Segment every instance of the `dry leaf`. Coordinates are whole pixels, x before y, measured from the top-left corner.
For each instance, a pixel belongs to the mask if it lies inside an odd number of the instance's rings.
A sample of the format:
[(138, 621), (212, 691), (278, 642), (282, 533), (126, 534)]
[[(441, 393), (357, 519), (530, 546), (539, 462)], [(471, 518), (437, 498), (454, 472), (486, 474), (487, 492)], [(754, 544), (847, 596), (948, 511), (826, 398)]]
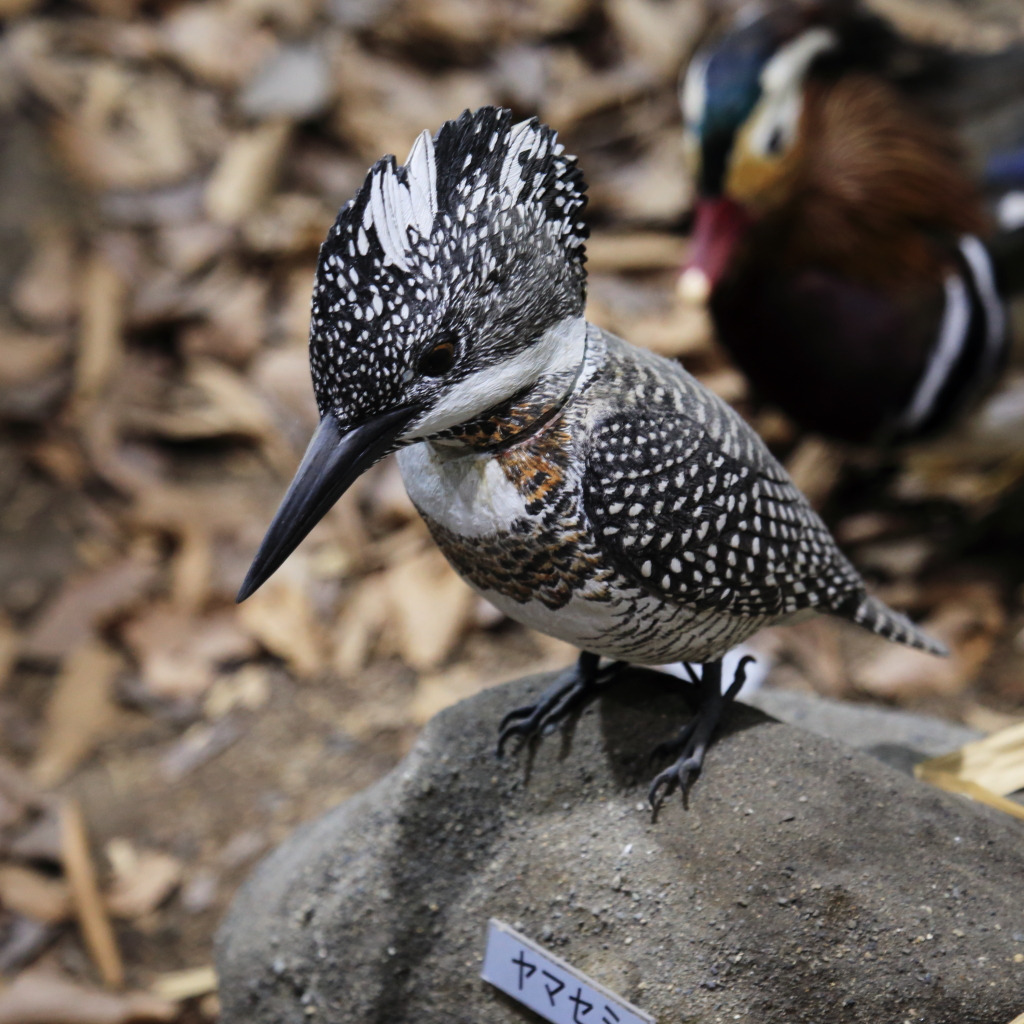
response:
[(266, 666), (258, 665), (245, 665), (236, 672), (219, 677), (210, 690), (204, 702), (204, 715), (211, 720), (218, 720), (236, 708), (255, 711), (265, 706), (271, 695), (270, 673)]
[(368, 160), (376, 160), (383, 153), (393, 153), (402, 159), (425, 126), (437, 126), (447, 119), (457, 117), (466, 109), (474, 109), (496, 101), (488, 79), (475, 72), (451, 71), (428, 76), (404, 64), (371, 56), (346, 39), (338, 43), (331, 55), (340, 98), (334, 123), (336, 131)]
[(189, 93), (178, 77), (149, 68), (143, 73), (113, 61), (97, 61), (87, 70), (81, 102), (54, 124), (54, 140), (67, 166), (91, 185), (107, 189), (141, 189), (178, 182), (197, 169), (200, 158), (208, 152), (219, 132), (198, 96)]
[(476, 668), (466, 665), (457, 665), (446, 671), (421, 675), (417, 681), (409, 711), (411, 719), (415, 725), (423, 725), (443, 709), (464, 699), (472, 696), (494, 684), (492, 679), (484, 679)]
[(268, 350), (260, 354), (254, 362), (249, 376), (259, 394), (264, 397), (296, 452), (303, 451), (319, 421), (319, 417), (310, 378), (308, 349), (304, 346)]
[(82, 986), (44, 968), (23, 972), (9, 987), (0, 992), (0, 1024), (128, 1024), (132, 1022), (155, 1021), (170, 1022), (178, 1016), (178, 1008), (174, 1003), (149, 993), (114, 994)]
[(156, 241), (160, 259), (179, 275), (186, 276), (198, 271), (223, 252), (233, 240), (229, 226), (205, 222), (179, 224), (169, 224), (161, 228), (157, 234)]
[(397, 646), (401, 657), (410, 667), (423, 671), (435, 668), (448, 658), (472, 618), (475, 594), (450, 566), (442, 554), (436, 548), (429, 548), (418, 555), (397, 563), (386, 574), (389, 595), (393, 612)]
[(160, 974), (152, 983), (150, 991), (159, 998), (177, 1002), (198, 997), (217, 990), (217, 975), (213, 966), (205, 966)]
[(621, 106), (639, 97), (654, 84), (654, 75), (638, 61), (630, 60), (607, 69), (597, 70), (585, 61), (576, 48), (564, 45), (546, 48), (542, 53), (543, 72), (539, 77), (542, 84), (538, 94), (541, 119), (562, 132), (571, 131), (577, 122), (602, 110)]
[(82, 275), (81, 315), (75, 386), (76, 397), (81, 402), (89, 403), (99, 397), (121, 361), (123, 345), (122, 333), (125, 312), (126, 288), (124, 280), (119, 272), (103, 254), (95, 252), (88, 259)]
[(692, 200), (692, 178), (688, 171), (683, 152), (681, 133), (675, 128), (654, 136), (643, 154), (630, 162), (610, 171), (593, 185), (594, 203), (622, 220), (650, 224), (659, 223), (672, 224), (690, 207)]
[(838, 481), (843, 465), (843, 452), (839, 446), (815, 435), (806, 435), (787, 459), (786, 468), (793, 482), (804, 494), (814, 509), (822, 508)]
[(56, 658), (65, 656), (85, 642), (96, 628), (114, 616), (129, 609), (144, 596), (158, 576), (158, 567), (149, 551), (141, 550), (132, 555), (86, 576), (73, 577), (66, 582), (58, 593), (39, 615), (24, 639), (23, 653), (29, 657)]
[[(968, 8), (945, 0), (867, 0), (867, 7), (894, 25), (898, 31), (920, 42), (957, 50), (981, 53), (997, 52), (1021, 39), (1022, 30), (1019, 18), (986, 19), (979, 15), (979, 8), (972, 6)], [(997, 5), (988, 5), (989, 10), (998, 10)], [(1014, 8), (1009, 8), (1006, 13), (1010, 14)]]
[(864, 691), (883, 698), (910, 698), (928, 695), (952, 696), (961, 693), (970, 685), (993, 650), (995, 640), (1005, 626), (1005, 613), (997, 595), (986, 585), (972, 585), (961, 590), (957, 596), (942, 603), (920, 625), (921, 629), (947, 646), (951, 653), (950, 658), (939, 658), (918, 650), (896, 645), (884, 645), (872, 659), (851, 668), (851, 678), (855, 685)]
[(249, 387), (244, 377), (222, 364), (208, 358), (196, 358), (189, 361), (184, 377), (179, 385), (170, 389), (163, 407), (141, 406), (134, 408), (125, 417), (125, 422), (138, 432), (150, 432), (158, 436), (179, 441), (223, 437), (232, 435), (267, 441), (275, 439), (276, 431), (266, 406)]
[(58, 327), (67, 323), (76, 312), (78, 301), (76, 243), (71, 231), (64, 224), (47, 224), (39, 229), (31, 259), (10, 288), (10, 304), (21, 318), (42, 329)]
[(199, 523), (193, 529), (184, 529), (171, 568), (171, 603), (182, 611), (193, 613), (199, 612), (209, 596), (212, 567), (212, 539)]
[(322, 631), (306, 589), (305, 567), (294, 557), (238, 608), (238, 616), (241, 626), (270, 652), (285, 660), (292, 671), (302, 679), (317, 676), (324, 667), (325, 657)]
[(63, 334), (52, 335), (32, 334), (3, 328), (0, 332), (0, 388), (20, 388), (33, 386), (62, 366), (69, 352), (69, 339)]
[(92, 860), (84, 817), (77, 803), (69, 798), (61, 803), (59, 812), (61, 831), (62, 861), (82, 935), (89, 953), (106, 985), (116, 989), (124, 986), (124, 969), (117, 943), (99, 891), (95, 866)]
[[(231, 261), (224, 261), (191, 290), (190, 301), (193, 311), (205, 318), (203, 322), (188, 329), (182, 334), (181, 343), (184, 352), (212, 356), (228, 362), (240, 364), (249, 360), (261, 348), (266, 332), (268, 281), (263, 277), (241, 272)], [(306, 297), (307, 335), (311, 285)]]
[(257, 653), (255, 645), (234, 611), (225, 610), (198, 619), (183, 609), (164, 604), (155, 604), (125, 627), (123, 634), (126, 643), (139, 662), (143, 687), (148, 695), (160, 700), (187, 700), (199, 698), (209, 689), (225, 664), (250, 658)]
[(335, 671), (343, 677), (351, 676), (360, 670), (366, 663), (373, 648), (388, 622), (391, 608), (388, 583), (383, 574), (374, 574), (360, 581), (353, 589), (340, 616), (332, 637), (333, 645), (332, 665)]
[(706, 14), (702, 4), (690, 2), (666, 2), (662, 0), (607, 0), (607, 15), (626, 53), (645, 67), (653, 75), (666, 80), (675, 80), (682, 64), (694, 47), (705, 22)]
[(227, 145), (208, 182), (205, 198), (206, 210), (213, 221), (227, 225), (240, 225), (255, 212), (270, 194), (276, 183), (278, 169), (291, 136), (291, 126), (288, 121), (279, 119), (270, 121), (256, 128), (238, 133)]
[(2, 691), (18, 659), (21, 643), (20, 633), (14, 627), (6, 613), (0, 610), (0, 691)]
[(0, 869), (0, 904), (9, 911), (46, 923), (58, 923), (67, 919), (71, 913), (70, 893), (67, 883), (61, 879), (53, 878), (28, 868), (12, 865), (2, 865)]
[[(319, 199), (298, 193), (283, 193), (274, 197), (259, 210), (246, 219), (242, 227), (243, 236), (250, 249), (264, 254), (293, 255), (306, 251), (316, 251), (319, 247), (335, 219), (335, 211)], [(308, 299), (307, 295), (307, 324), (308, 328)]]
[(965, 781), (972, 782), (1003, 797), (1024, 788), (1024, 723), (1019, 723), (982, 739), (965, 745), (958, 750), (923, 762), (919, 767), (924, 779), (934, 771), (950, 773)]
[(749, 396), (749, 383), (742, 373), (731, 367), (723, 367), (714, 371), (698, 374), (697, 378), (703, 386), (715, 394), (725, 402), (734, 404), (744, 400)]
[(277, 46), (272, 33), (259, 27), (257, 22), (238, 3), (207, 2), (183, 4), (172, 9), (162, 24), (162, 42), (166, 52), (199, 78), (218, 86), (234, 87), (247, 80), (270, 56)]
[(113, 871), (113, 879), (106, 897), (107, 910), (115, 917), (132, 920), (143, 917), (158, 908), (180, 884), (183, 872), (182, 862), (167, 853), (149, 850), (138, 851), (128, 839), (114, 838), (106, 844), (106, 853)]
[(28, 13), (37, 7), (41, 6), (42, 0), (0, 0), (0, 17), (7, 19), (14, 19), (22, 16)]
[(196, 722), (160, 760), (160, 774), (167, 783), (176, 783), (196, 769), (220, 755), (244, 735), (243, 725), (233, 716), (226, 716), (213, 725)]
[(965, 795), (977, 801), (1024, 821), (1024, 807), (983, 787), (977, 783), (950, 772), (935, 769), (925, 761), (915, 766), (915, 774), (917, 778), (950, 792)]
[(936, 550), (935, 544), (926, 538), (914, 537), (871, 544), (858, 548), (855, 558), (856, 565), (862, 571), (879, 571), (894, 579), (917, 577)]
[(677, 269), (682, 265), (688, 250), (688, 243), (678, 235), (655, 231), (618, 233), (594, 231), (586, 242), (587, 268), (590, 273), (619, 273), (626, 271)]
[(75, 769), (117, 726), (120, 716), (113, 699), (114, 683), (124, 664), (116, 653), (97, 641), (88, 641), (69, 656), (56, 682), (46, 708), (44, 728), (31, 773), (34, 782), (43, 787), (52, 787), (67, 778)]

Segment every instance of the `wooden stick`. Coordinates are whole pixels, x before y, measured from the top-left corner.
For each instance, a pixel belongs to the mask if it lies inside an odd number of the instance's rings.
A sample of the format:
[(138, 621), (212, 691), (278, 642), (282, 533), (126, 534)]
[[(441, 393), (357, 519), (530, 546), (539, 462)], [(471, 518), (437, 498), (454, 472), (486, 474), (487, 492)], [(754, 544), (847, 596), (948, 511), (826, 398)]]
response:
[(124, 985), (124, 967), (111, 924), (99, 891), (95, 867), (90, 854), (86, 827), (81, 810), (75, 800), (65, 799), (60, 806), (60, 825), (63, 862), (82, 936), (106, 986), (113, 989), (121, 989)]

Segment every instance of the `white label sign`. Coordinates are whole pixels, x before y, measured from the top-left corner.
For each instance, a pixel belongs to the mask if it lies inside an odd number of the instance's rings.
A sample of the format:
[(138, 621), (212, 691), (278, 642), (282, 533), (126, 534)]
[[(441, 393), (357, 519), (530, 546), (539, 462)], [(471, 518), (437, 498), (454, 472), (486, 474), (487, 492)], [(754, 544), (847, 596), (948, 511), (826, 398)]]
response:
[(481, 977), (554, 1024), (657, 1024), (653, 1018), (499, 920), (490, 919), (487, 946)]

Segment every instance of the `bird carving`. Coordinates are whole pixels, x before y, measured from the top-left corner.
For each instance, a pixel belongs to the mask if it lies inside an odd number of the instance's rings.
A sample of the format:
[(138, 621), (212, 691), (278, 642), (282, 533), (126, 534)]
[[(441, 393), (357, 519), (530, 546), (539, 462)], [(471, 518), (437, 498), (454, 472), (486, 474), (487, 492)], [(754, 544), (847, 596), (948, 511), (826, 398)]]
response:
[(528, 707), (513, 709), (500, 726), (499, 751), (513, 738), (532, 741), (584, 706), (628, 664), (655, 665), (680, 660), (705, 666), (689, 687), (699, 711), (662, 753), (676, 758), (650, 789), (654, 806), (697, 773), (721, 713), (743, 683), (743, 664), (723, 691), (721, 655), (764, 626), (822, 612), (843, 617), (896, 642), (942, 654), (940, 646), (871, 595), (816, 514), (746, 422), (677, 364), (634, 347), (585, 322), (585, 186), (581, 172), (550, 129), (534, 120), (513, 124), (509, 111), (486, 107), (420, 136), (403, 166), (389, 156), (376, 164), (354, 199), (344, 206), (320, 251), (310, 327), (310, 362), (321, 421), (238, 594), (242, 601), (269, 577), (359, 474), (394, 450), (409, 494), (446, 558), (470, 585), (513, 619), (579, 647), (582, 656)]

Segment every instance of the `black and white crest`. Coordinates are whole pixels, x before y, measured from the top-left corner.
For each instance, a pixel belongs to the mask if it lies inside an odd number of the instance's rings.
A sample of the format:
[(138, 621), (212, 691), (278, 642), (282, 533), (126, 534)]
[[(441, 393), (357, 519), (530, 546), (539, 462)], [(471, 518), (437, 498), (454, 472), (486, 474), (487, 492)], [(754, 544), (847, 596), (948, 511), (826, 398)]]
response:
[(424, 130), (401, 166), (390, 155), (377, 163), (354, 198), (342, 209), (321, 250), (313, 299), (310, 345), (313, 379), (321, 414), (331, 410), (343, 420), (417, 396), (416, 368), (426, 351), (450, 338), (461, 356), (449, 380), (457, 380), (535, 343), (548, 329), (565, 318), (582, 315), (585, 293), (583, 206), (585, 186), (574, 157), (565, 156), (553, 130), (533, 119), (512, 126), (508, 110), (486, 107), (444, 124), (434, 137)]

